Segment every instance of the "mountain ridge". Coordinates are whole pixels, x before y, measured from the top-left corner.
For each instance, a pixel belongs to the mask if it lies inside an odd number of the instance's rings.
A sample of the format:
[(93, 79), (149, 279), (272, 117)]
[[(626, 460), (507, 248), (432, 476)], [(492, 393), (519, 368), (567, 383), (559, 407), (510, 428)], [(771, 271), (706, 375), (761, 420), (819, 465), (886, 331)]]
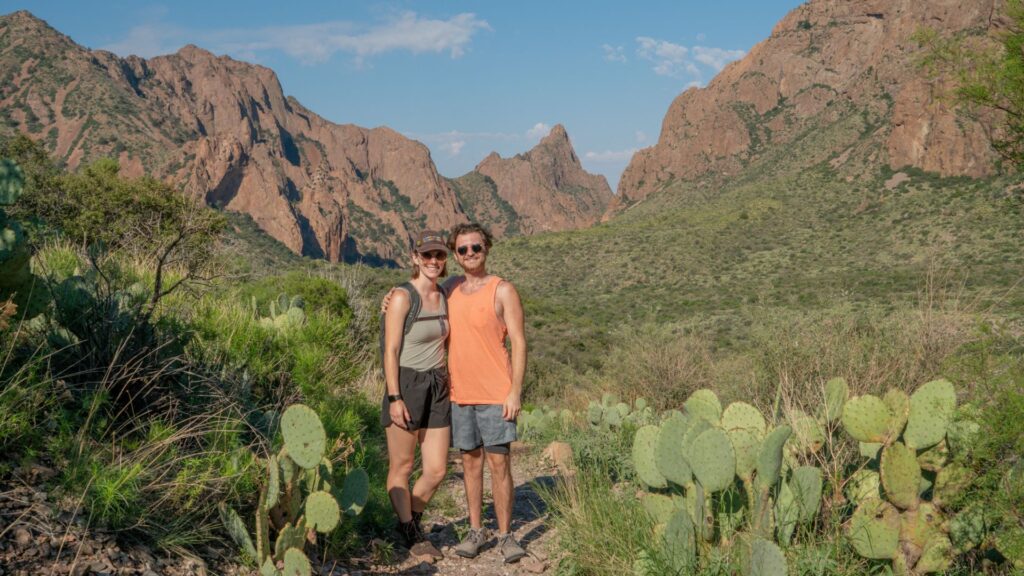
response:
[(298, 254), (335, 261), (358, 261), (394, 265), (407, 260), (407, 238), (421, 228), (445, 229), (468, 218), (449, 179), (439, 175), (427, 147), (385, 126), (372, 128), (329, 122), (285, 93), (273, 69), (219, 56), (190, 43), (173, 54), (144, 59), (136, 56), (120, 57), (108, 51), (86, 49), (25, 10), (0, 17), (0, 57), (3, 85), (0, 89), (0, 136), (25, 132), (71, 168), (105, 155), (117, 158), (126, 176), (152, 175), (179, 185), (184, 191), (222, 209), (249, 214), (259, 227)]
[[(911, 167), (948, 176), (985, 176), (993, 174), (996, 157), (988, 143), (985, 124), (958, 116), (918, 64), (913, 34), (927, 26), (947, 35), (991, 30), (998, 22), (997, 0), (986, 0), (966, 6), (952, 0), (919, 3), (908, 0), (862, 0), (851, 2), (812, 0), (791, 11), (774, 26), (771, 36), (753, 47), (745, 57), (726, 66), (705, 88), (691, 88), (678, 95), (665, 115), (657, 144), (636, 153), (620, 179), (617, 195), (605, 218), (643, 199), (674, 180), (695, 181), (710, 177), (727, 177), (758, 161), (764, 148), (786, 145), (812, 126), (838, 122), (845, 113), (864, 113), (879, 118), (869, 142), (857, 144), (850, 141), (833, 143), (821, 152), (834, 158), (860, 154), (870, 147), (876, 152), (874, 161), (900, 168)], [(802, 165), (809, 166), (818, 161), (816, 156)], [(861, 177), (852, 172), (843, 176)]]

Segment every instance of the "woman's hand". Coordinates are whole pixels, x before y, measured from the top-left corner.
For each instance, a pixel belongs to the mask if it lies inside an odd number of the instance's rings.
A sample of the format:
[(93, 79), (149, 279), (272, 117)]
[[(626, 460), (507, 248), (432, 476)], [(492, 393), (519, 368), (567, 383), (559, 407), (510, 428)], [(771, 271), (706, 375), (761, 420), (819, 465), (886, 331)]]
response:
[(400, 399), (389, 403), (389, 414), (392, 422), (404, 430), (408, 430), (411, 419), (407, 408), (403, 400)]

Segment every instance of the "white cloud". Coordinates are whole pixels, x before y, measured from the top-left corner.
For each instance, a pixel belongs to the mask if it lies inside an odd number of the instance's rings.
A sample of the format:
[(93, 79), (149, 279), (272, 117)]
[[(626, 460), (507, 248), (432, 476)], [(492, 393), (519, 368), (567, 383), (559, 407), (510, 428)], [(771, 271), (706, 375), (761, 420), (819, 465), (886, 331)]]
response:
[(608, 150), (599, 152), (587, 151), (584, 155), (584, 159), (590, 162), (597, 163), (620, 163), (629, 160), (638, 149), (632, 148), (627, 150), (615, 151)]
[(459, 155), (466, 143), (464, 140), (455, 140), (457, 141), (452, 141), (445, 144), (443, 146), (448, 152), (450, 156), (454, 157)]
[(374, 26), (348, 21), (332, 21), (301, 25), (267, 27), (256, 29), (224, 29), (206, 32), (189, 33), (157, 23), (134, 27), (126, 38), (106, 48), (123, 55), (130, 53), (148, 56), (158, 53), (166, 53), (187, 42), (193, 42), (219, 53), (228, 53), (253, 58), (263, 51), (281, 51), (306, 64), (326, 62), (337, 52), (353, 54), (357, 64), (362, 64), (366, 58), (387, 52), (404, 51), (414, 53), (446, 53), (453, 59), (464, 55), (476, 33), (482, 30), (491, 30), (489, 24), (472, 13), (461, 13), (445, 20), (425, 18), (413, 12), (403, 12), (382, 24)]
[(121, 40), (114, 43), (99, 47), (122, 56), (135, 55), (147, 58), (163, 54), (172, 53), (186, 43), (182, 39), (185, 35), (182, 29), (163, 24), (143, 24), (131, 28), (127, 36)]
[(703, 83), (704, 69), (710, 69), (710, 72), (717, 73), (728, 63), (744, 56), (744, 51), (701, 46), (688, 47), (667, 41), (644, 36), (636, 37), (636, 53), (639, 58), (653, 63), (652, 68), (656, 74), (669, 77), (684, 77), (690, 79), (690, 84), (697, 82), (699, 86)]
[(605, 53), (605, 60), (612, 62), (627, 62), (627, 58), (624, 54), (624, 48), (621, 46), (612, 46), (608, 44), (604, 44), (602, 47)]
[(541, 122), (537, 122), (533, 127), (526, 131), (526, 136), (531, 139), (536, 140), (542, 138), (552, 131), (550, 126)]
[(730, 62), (741, 58), (745, 55), (745, 51), (741, 50), (729, 50), (718, 48), (712, 48), (700, 46), (695, 46), (692, 51), (694, 59), (701, 63), (714, 69), (720, 71)]

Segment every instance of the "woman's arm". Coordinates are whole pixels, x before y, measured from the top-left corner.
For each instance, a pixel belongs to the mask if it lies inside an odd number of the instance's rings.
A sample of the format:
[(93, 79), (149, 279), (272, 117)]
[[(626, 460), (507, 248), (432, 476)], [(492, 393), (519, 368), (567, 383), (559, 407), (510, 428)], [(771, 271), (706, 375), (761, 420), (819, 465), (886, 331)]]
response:
[[(411, 307), (411, 300), (409, 294), (404, 290), (399, 289), (392, 292), (390, 304), (384, 318), (385, 328), (383, 363), (387, 390), (387, 394), (391, 396), (400, 394), (399, 377), (399, 357), (406, 317)], [(401, 428), (407, 429), (410, 416), (403, 400), (390, 402), (389, 411), (392, 421)]]

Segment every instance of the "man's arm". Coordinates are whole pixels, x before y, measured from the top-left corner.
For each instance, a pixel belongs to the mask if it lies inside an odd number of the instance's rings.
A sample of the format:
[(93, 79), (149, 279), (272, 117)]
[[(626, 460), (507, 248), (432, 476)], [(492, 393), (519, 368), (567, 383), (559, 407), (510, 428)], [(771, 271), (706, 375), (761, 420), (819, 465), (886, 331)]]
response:
[(520, 298), (514, 286), (509, 281), (502, 281), (498, 286), (496, 297), (501, 308), (502, 318), (506, 327), (511, 345), (512, 391), (504, 402), (503, 411), (503, 417), (507, 420), (512, 421), (518, 416), (521, 406), (522, 387), (526, 368), (527, 356), (527, 347), (524, 324), (524, 314)]

